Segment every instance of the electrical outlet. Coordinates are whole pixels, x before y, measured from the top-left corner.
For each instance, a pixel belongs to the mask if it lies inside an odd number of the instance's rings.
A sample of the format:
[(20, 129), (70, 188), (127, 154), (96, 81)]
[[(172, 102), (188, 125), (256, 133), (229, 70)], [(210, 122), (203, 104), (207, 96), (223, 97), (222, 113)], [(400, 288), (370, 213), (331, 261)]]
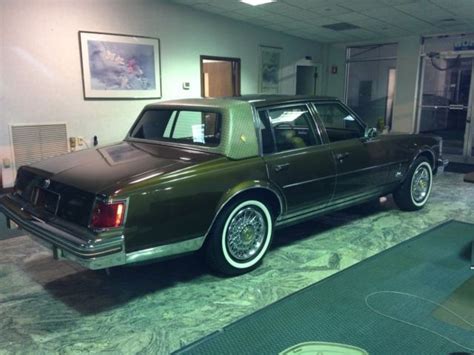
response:
[(4, 170), (5, 169), (11, 168), (11, 160), (7, 158), (3, 158), (2, 162)]
[(69, 142), (70, 148), (73, 152), (76, 148), (76, 137), (69, 137)]

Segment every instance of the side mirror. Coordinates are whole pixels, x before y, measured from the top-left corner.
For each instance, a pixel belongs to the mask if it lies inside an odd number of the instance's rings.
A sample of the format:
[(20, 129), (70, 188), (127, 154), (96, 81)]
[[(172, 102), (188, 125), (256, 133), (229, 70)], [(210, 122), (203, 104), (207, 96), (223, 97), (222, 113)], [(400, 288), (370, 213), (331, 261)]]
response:
[(377, 136), (378, 132), (376, 128), (372, 127), (366, 130), (365, 137), (371, 139), (369, 138), (373, 138)]

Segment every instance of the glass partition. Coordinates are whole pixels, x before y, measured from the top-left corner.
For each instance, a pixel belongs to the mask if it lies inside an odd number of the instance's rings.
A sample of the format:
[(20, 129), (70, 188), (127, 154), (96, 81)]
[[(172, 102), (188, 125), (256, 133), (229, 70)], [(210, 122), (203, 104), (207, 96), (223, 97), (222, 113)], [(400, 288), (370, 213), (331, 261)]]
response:
[(373, 45), (354, 47), (347, 48), (347, 58), (346, 62), (347, 68), (346, 102), (362, 119), (370, 127), (375, 127), (382, 131), (385, 127), (391, 128), (393, 105), (393, 100), (396, 84), (396, 66), (397, 44), (379, 44)]

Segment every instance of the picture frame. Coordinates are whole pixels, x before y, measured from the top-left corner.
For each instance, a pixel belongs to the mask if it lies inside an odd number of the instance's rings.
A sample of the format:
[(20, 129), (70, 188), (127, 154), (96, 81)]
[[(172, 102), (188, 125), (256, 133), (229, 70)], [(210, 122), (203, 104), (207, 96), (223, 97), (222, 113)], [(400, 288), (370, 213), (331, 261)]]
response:
[(282, 55), (283, 49), (279, 47), (275, 47), (263, 45), (259, 45), (259, 93), (276, 94), (280, 93), (280, 80), (282, 61)]
[(161, 86), (161, 72), (160, 39), (151, 37), (83, 31), (79, 31), (79, 40), (84, 99), (158, 99), (162, 97)]

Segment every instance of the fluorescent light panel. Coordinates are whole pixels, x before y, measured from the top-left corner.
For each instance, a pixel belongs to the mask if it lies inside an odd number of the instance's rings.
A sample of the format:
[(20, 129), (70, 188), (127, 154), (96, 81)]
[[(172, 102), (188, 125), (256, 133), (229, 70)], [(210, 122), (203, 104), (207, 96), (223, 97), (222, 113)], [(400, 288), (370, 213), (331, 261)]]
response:
[(273, 2), (277, 1), (275, 0), (239, 0), (243, 3), (249, 4), (249, 5), (253, 6), (257, 6)]

